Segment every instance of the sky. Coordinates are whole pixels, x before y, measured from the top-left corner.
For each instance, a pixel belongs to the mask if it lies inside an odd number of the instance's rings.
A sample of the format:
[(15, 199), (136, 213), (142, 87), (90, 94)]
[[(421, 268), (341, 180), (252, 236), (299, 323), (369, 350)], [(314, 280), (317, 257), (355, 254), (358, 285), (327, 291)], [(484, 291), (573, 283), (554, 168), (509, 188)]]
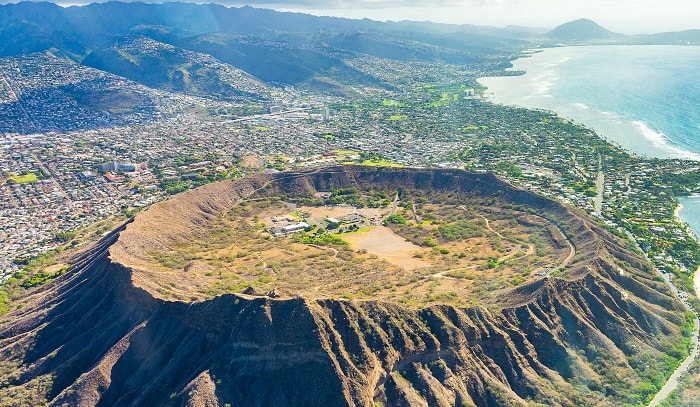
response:
[(274, 2), (259, 0), (259, 5), (280, 10), (301, 11), (321, 15), (330, 15), (357, 18), (368, 18), (380, 20), (411, 20), (498, 26), (515, 25), (546, 28), (550, 29), (560, 24), (580, 18), (589, 18), (613, 31), (629, 34), (637, 34), (690, 29), (700, 29), (700, 3), (695, 0), (484, 0), (411, 0), (407, 1), (389, 0), (294, 0), (290, 2)]
[[(516, 25), (550, 29), (560, 24), (580, 18), (588, 18), (613, 31), (628, 34), (640, 34), (691, 29), (700, 29), (700, 3), (695, 0), (486, 0), (296, 0), (282, 1), (260, 0), (184, 0), (195, 2), (213, 2), (230, 6), (250, 5), (255, 7), (270, 8), (282, 11), (295, 11), (313, 14), (355, 18), (368, 18), (376, 20), (408, 20), (497, 26)], [(95, 0), (53, 0), (64, 5), (89, 3)], [(150, 2), (162, 2), (158, 0), (144, 0)]]

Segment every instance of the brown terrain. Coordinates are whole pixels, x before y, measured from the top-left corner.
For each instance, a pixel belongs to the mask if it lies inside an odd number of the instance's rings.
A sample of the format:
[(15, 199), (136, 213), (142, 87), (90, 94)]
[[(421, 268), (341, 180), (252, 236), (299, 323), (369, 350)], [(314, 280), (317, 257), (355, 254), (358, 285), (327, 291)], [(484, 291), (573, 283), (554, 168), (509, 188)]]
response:
[[(304, 173), (265, 174), (207, 185), (151, 207), (76, 258), (67, 274), (33, 291), (0, 321), (0, 405), (137, 406), (374, 406), (618, 405), (635, 404), (634, 391), (647, 377), (636, 361), (661, 359), (681, 337), (679, 328), (685, 321), (682, 304), (663, 283), (656, 281), (649, 263), (584, 215), (559, 203), (510, 186), (489, 174), (472, 174), (461, 171), (335, 167)], [(361, 190), (380, 189), (403, 196), (421, 194), (421, 205), (401, 201), (383, 210), (382, 217), (395, 212), (410, 220), (404, 224), (376, 225), (339, 236), (350, 245), (308, 244), (289, 236), (271, 237), (266, 219), (290, 212), (289, 201), (351, 186)], [(474, 236), (437, 241), (437, 246), (421, 244), (449, 219), (468, 220)], [(296, 210), (321, 218), (323, 209), (299, 206)]]

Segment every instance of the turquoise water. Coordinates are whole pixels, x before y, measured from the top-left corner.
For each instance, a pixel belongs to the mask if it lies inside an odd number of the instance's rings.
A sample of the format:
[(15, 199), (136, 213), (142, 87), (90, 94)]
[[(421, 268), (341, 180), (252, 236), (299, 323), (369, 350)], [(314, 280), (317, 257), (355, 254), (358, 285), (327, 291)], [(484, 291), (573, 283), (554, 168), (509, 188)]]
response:
[(488, 87), (487, 96), (498, 103), (551, 110), (593, 129), (607, 139), (634, 153), (652, 157), (700, 159), (700, 47), (684, 46), (592, 46), (588, 47), (568, 47), (548, 49), (514, 62), (514, 70), (526, 71), (526, 75), (514, 77), (480, 78), (480, 82)]
[[(592, 46), (547, 49), (514, 62), (513, 70), (526, 71), (525, 76), (482, 78), (478, 81), (488, 87), (487, 96), (497, 103), (550, 110), (593, 129), (603, 137), (633, 153), (651, 157), (700, 159), (700, 47), (684, 46)], [(696, 236), (700, 238), (700, 196), (681, 198), (680, 218), (689, 224)]]
[(683, 197), (679, 198), (681, 207), (678, 213), (679, 217), (686, 222), (687, 222), (696, 238), (700, 237), (700, 214), (700, 196), (692, 196), (688, 197)]

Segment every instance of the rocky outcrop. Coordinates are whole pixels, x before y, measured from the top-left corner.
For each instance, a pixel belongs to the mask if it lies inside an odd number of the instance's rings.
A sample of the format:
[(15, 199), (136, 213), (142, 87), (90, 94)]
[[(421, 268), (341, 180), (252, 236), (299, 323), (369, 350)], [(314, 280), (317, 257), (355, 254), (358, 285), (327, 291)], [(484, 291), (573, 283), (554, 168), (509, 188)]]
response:
[[(592, 402), (575, 383), (602, 380), (582, 354), (589, 345), (604, 349), (625, 368), (625, 354), (630, 343), (654, 350), (664, 338), (675, 336), (683, 319), (682, 306), (663, 285), (657, 286), (642, 266), (622, 275), (615, 261), (645, 263), (576, 212), (553, 201), (507, 186), (492, 175), (420, 170), (384, 170), (344, 167), (305, 174), (268, 175), (207, 186), (153, 207), (107, 237), (80, 258), (66, 275), (30, 295), (24, 307), (3, 318), (0, 330), (0, 358), (4, 372), (0, 380), (0, 405), (32, 405), (45, 399), (49, 405), (94, 406), (130, 405), (193, 406), (235, 405), (258, 406), (371, 406), (376, 402), (392, 406), (528, 405), (531, 400), (548, 405), (577, 406)], [(166, 245), (190, 227), (197, 233), (206, 229), (206, 219), (236, 204), (237, 200), (256, 194), (298, 194), (334, 188), (348, 183), (473, 193), (528, 207), (558, 224), (577, 245), (578, 258), (561, 278), (543, 278), (505, 293), (500, 307), (459, 309), (445, 305), (413, 310), (391, 303), (229, 294), (198, 302), (165, 301), (150, 293), (138, 279), (139, 248), (146, 244)], [(171, 236), (160, 236), (152, 229), (167, 218), (174, 232)], [(615, 405), (615, 399), (598, 399), (599, 405)]]

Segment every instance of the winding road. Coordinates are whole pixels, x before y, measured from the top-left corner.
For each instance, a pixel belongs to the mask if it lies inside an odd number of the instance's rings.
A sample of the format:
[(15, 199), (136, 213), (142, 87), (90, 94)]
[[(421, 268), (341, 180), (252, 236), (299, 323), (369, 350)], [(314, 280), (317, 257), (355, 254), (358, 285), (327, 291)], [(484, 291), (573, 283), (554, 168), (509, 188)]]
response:
[[(664, 385), (648, 405), (648, 407), (653, 407), (657, 406), (665, 399), (678, 387), (680, 379), (684, 374), (687, 374), (690, 366), (698, 356), (699, 351), (698, 346), (698, 336), (700, 333), (700, 321), (698, 320), (697, 313), (694, 322), (694, 327), (691, 344), (691, 350), (690, 354), (680, 365), (669, 378)], [(694, 287), (697, 295), (700, 297), (700, 269), (695, 271), (694, 280)], [(666, 282), (675, 290), (675, 286), (669, 281)]]
[(576, 249), (572, 241), (564, 232), (559, 226), (545, 218), (534, 214), (530, 214), (530, 216), (536, 217), (551, 225), (555, 227), (560, 234), (565, 240), (569, 248), (569, 255), (554, 269), (563, 269), (572, 261), (576, 254)]
[[(648, 405), (648, 407), (656, 407), (664, 400), (678, 387), (680, 379), (683, 375), (688, 373), (690, 366), (698, 356), (699, 352), (698, 345), (698, 339), (700, 332), (700, 321), (697, 315), (694, 321), (694, 328), (691, 339), (691, 351), (689, 355), (678, 367), (668, 379), (664, 385), (655, 396)], [(602, 216), (602, 210), (604, 186), (605, 177), (603, 172), (599, 171), (597, 176), (596, 189), (597, 194), (594, 203), (594, 215)], [(694, 278), (694, 286), (697, 297), (700, 297), (700, 269), (697, 269)], [(671, 287), (672, 291), (678, 293), (678, 290), (670, 279), (664, 278), (667, 284)], [(625, 183), (628, 188), (628, 192), (631, 188), (629, 185), (629, 174), (625, 179)], [(634, 238), (628, 230), (627, 232), (633, 242)]]

